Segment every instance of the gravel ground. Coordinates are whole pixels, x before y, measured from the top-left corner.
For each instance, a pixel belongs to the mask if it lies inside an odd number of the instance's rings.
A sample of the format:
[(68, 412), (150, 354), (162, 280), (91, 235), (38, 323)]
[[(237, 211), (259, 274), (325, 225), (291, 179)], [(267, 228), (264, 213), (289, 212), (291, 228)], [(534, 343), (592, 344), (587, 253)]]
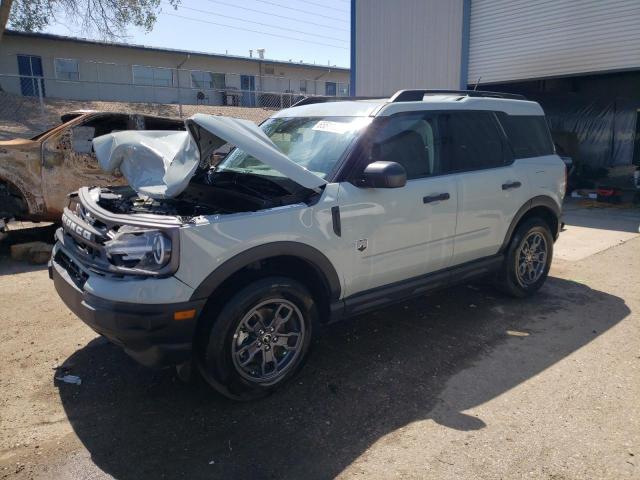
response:
[[(263, 479), (386, 478), (480, 478), (611, 479), (640, 478), (640, 238), (632, 228), (594, 226), (598, 213), (576, 218), (559, 244), (550, 279), (536, 297), (524, 300), (507, 299), (482, 282), (450, 289), (328, 327), (317, 335), (309, 362), (292, 385), (260, 402), (237, 404), (218, 397), (201, 384), (183, 385), (170, 370), (154, 371), (138, 366), (117, 348), (100, 339), (69, 312), (55, 294), (45, 268), (10, 261), (0, 253), (0, 445), (0, 478), (239, 478)], [(577, 254), (573, 244), (586, 235), (608, 239), (612, 231), (633, 235), (610, 239), (596, 253), (583, 244)], [(81, 376), (82, 385), (62, 384), (54, 378), (65, 373)]]

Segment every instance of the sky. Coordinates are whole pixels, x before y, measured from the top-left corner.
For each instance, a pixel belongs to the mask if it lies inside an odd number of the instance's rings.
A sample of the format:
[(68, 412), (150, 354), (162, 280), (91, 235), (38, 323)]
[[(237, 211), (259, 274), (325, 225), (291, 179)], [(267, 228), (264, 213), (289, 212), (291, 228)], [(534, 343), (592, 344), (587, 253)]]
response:
[[(133, 27), (129, 28), (125, 42), (150, 46), (235, 55), (248, 56), (250, 50), (265, 49), (265, 59), (291, 61), (349, 67), (350, 15), (350, 0), (183, 0), (176, 11), (166, 1), (162, 0), (160, 13), (152, 31), (148, 33)], [(56, 23), (43, 30), (47, 33), (88, 38), (97, 38), (73, 26), (69, 19), (59, 16)]]

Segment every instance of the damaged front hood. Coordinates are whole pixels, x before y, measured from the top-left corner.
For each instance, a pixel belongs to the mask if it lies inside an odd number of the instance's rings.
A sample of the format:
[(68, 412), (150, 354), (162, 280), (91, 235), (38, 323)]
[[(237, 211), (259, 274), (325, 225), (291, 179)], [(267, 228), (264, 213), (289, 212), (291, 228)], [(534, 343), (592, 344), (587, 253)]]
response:
[(326, 181), (289, 159), (267, 136), (256, 124), (250, 121), (228, 117), (197, 114), (184, 121), (188, 131), (183, 132), (169, 131), (125, 131), (104, 135), (93, 139), (93, 145), (100, 167), (110, 174), (119, 169), (131, 187), (139, 193), (150, 197), (159, 199), (175, 197), (184, 191), (199, 166), (201, 158), (206, 159), (217, 149), (228, 143), (275, 169), (303, 187), (317, 191)]
[(100, 168), (112, 175), (118, 168), (131, 187), (140, 194), (159, 199), (176, 197), (185, 189), (198, 166), (200, 158), (198, 148), (191, 135), (183, 131), (124, 131), (93, 138), (93, 146)]
[(278, 148), (264, 132), (261, 128), (251, 121), (228, 117), (197, 114), (185, 121), (186, 126), (196, 138), (200, 146), (201, 154), (210, 155), (214, 150), (227, 143), (231, 144), (278, 171), (305, 188), (316, 190), (328, 182), (293, 161)]

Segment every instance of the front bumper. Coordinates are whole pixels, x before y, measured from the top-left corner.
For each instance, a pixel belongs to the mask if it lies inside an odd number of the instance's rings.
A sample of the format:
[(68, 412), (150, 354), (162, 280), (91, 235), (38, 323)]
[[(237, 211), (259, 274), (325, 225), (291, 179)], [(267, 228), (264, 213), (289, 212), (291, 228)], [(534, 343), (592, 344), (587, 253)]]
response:
[[(201, 300), (178, 303), (160, 304), (141, 304), (108, 300), (96, 296), (84, 290), (82, 279), (64, 266), (55, 249), (49, 265), (49, 276), (53, 281), (57, 292), (69, 309), (91, 328), (114, 343), (124, 348), (125, 352), (143, 365), (156, 367), (183, 363), (191, 358), (192, 348), (197, 319), (203, 308), (206, 300)], [(187, 320), (174, 320), (174, 312), (195, 309), (195, 316)]]

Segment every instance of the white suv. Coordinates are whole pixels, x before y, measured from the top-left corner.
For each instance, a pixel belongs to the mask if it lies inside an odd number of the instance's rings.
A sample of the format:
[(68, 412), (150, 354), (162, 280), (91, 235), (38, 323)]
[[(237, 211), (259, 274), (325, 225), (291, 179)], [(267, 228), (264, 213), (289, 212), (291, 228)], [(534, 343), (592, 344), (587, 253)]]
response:
[[(517, 96), (474, 91), (403, 90), (386, 99), (308, 99), (279, 112), (258, 127), (247, 121), (198, 114), (186, 121), (186, 132), (119, 132), (94, 139), (94, 147), (103, 168), (120, 168), (130, 187), (83, 188), (70, 196), (49, 269), (59, 295), (82, 320), (145, 365), (196, 365), (210, 384), (228, 397), (244, 399), (262, 396), (290, 378), (302, 363), (309, 347), (313, 327), (479, 276), (492, 277), (508, 294), (523, 297), (539, 289), (547, 277), (559, 228), (566, 169), (554, 149), (541, 106)], [(214, 167), (208, 160), (229, 144), (235, 147)]]

